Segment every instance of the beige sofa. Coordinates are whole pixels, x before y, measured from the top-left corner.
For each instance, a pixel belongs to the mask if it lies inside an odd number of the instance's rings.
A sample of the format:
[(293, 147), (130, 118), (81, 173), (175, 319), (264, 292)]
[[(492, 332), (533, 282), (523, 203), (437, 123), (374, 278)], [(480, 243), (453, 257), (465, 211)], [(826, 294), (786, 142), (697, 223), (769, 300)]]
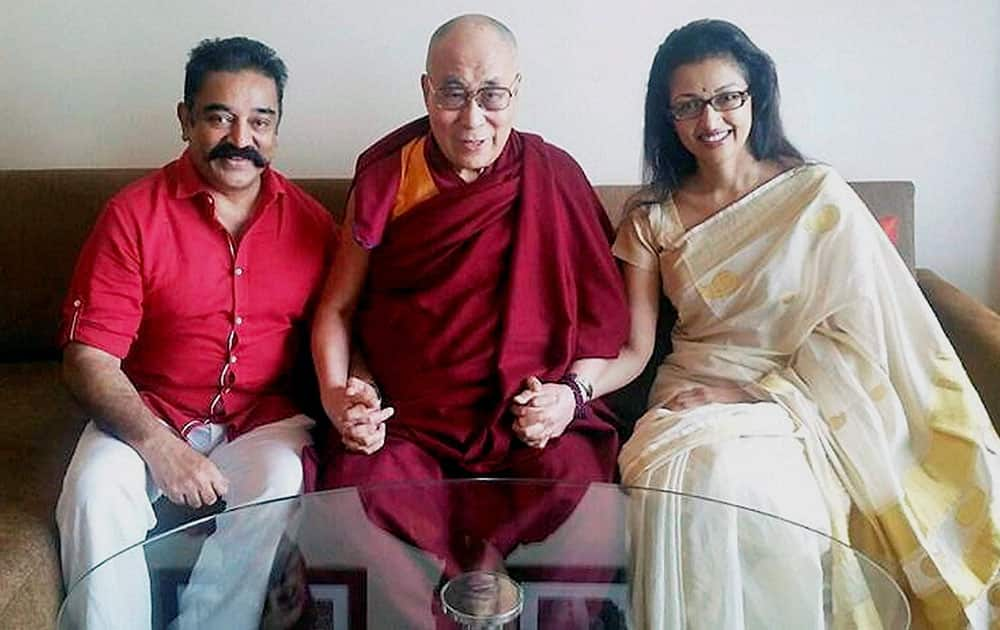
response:
[[(63, 596), (53, 512), (64, 470), (85, 418), (60, 384), (60, 368), (55, 340), (59, 309), (78, 250), (104, 201), (122, 186), (142, 175), (144, 170), (72, 170), (0, 171), (0, 334), (0, 620), (0, 628), (45, 628), (54, 626), (58, 606)], [(958, 350), (994, 419), (1000, 418), (1000, 317), (928, 270), (917, 270), (915, 275)], [(894, 213), (900, 217), (900, 251), (913, 268), (913, 186), (904, 182), (871, 182), (854, 185), (877, 214)], [(336, 214), (342, 207), (348, 181), (337, 179), (307, 179), (297, 181)], [(627, 417), (635, 417), (645, 401), (642, 381), (614, 399)], [(605, 186), (597, 189), (614, 220), (632, 186)]]

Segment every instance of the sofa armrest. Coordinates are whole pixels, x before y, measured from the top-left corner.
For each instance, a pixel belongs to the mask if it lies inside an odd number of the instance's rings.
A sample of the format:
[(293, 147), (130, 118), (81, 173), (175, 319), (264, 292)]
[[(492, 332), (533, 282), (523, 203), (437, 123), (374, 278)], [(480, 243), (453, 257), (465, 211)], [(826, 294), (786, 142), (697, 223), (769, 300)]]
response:
[(971, 380), (982, 398), (995, 428), (1000, 424), (1000, 315), (945, 280), (929, 269), (916, 269), (918, 283), (959, 356)]

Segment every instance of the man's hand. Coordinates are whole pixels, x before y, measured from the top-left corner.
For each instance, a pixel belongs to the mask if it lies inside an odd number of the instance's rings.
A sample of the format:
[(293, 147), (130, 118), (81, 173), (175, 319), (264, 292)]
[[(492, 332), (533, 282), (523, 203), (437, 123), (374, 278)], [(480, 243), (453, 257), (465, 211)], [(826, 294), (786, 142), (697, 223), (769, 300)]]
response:
[(228, 491), (229, 483), (212, 461), (192, 448), (187, 443), (164, 427), (164, 433), (156, 437), (153, 443), (140, 449), (140, 453), (147, 464), (154, 482), (171, 502), (196, 508), (213, 504)]
[(386, 434), (385, 422), (394, 414), (394, 408), (381, 408), (381, 400), (373, 385), (356, 377), (349, 377), (344, 388), (328, 388), (321, 393), (324, 408), (341, 437), (342, 442), (347, 450), (370, 454), (378, 450), (384, 445)]
[(541, 449), (545, 447), (550, 439), (560, 437), (573, 419), (576, 408), (576, 402), (572, 389), (567, 385), (556, 383), (543, 383), (536, 377), (529, 377), (526, 381), (525, 388), (513, 398), (511, 410), (515, 417), (513, 432), (528, 446)]
[(103, 350), (74, 341), (69, 343), (64, 351), (63, 364), (64, 376), (67, 386), (102, 429), (132, 446), (145, 461), (154, 482), (173, 503), (195, 508), (213, 504), (228, 491), (228, 481), (211, 461), (194, 450), (146, 406), (131, 382), (121, 369), (121, 360)]
[(674, 411), (680, 411), (713, 403), (730, 403), (751, 402), (755, 400), (748, 392), (737, 386), (707, 386), (699, 385), (679, 392), (667, 401), (664, 406), (668, 409)]

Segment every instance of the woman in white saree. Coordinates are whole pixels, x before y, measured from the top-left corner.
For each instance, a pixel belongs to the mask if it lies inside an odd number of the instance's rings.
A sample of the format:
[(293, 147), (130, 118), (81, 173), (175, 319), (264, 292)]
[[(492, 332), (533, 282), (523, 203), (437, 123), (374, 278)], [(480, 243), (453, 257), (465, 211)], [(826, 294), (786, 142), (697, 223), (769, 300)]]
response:
[[(870, 554), (895, 576), (911, 601), (915, 627), (992, 628), (1000, 620), (997, 572), (1000, 562), (997, 492), (999, 443), (982, 403), (909, 272), (866, 207), (843, 180), (826, 165), (806, 163), (784, 137), (778, 114), (777, 80), (772, 61), (734, 25), (706, 19), (672, 32), (658, 51), (648, 81), (645, 146), (650, 183), (621, 227), (614, 251), (624, 261), (634, 328), (623, 362), (649, 355), (660, 288), (678, 311), (672, 351), (658, 371), (646, 412), (619, 456), (623, 484), (696, 493), (752, 507), (812, 526)], [(636, 621), (639, 627), (813, 627), (815, 597), (789, 597), (780, 608), (754, 598), (752, 574), (732, 598), (715, 595), (716, 606), (687, 608), (713, 617), (663, 619), (663, 610), (685, 610), (660, 598), (706, 597), (704, 586), (683, 583), (669, 593), (670, 575), (685, 575), (685, 561), (719, 568), (731, 587), (734, 574), (755, 572), (753, 541), (725, 535), (692, 511), (642, 509), (634, 533)], [(847, 627), (879, 624), (865, 607), (863, 582), (846, 559), (833, 554), (832, 619)], [(770, 541), (789, 565), (817, 566), (826, 550), (811, 548), (810, 536), (797, 540), (782, 536)]]
[[(591, 372), (595, 396), (612, 390), (634, 377), (650, 357), (661, 290), (678, 311), (670, 354), (659, 369), (648, 405), (619, 458), (623, 484), (709, 496), (758, 509), (816, 528), (869, 554), (895, 577), (911, 602), (914, 628), (992, 628), (1000, 626), (1000, 535), (997, 492), (1000, 443), (978, 396), (908, 270), (863, 203), (830, 167), (805, 161), (784, 136), (778, 112), (778, 87), (773, 62), (733, 24), (705, 19), (674, 31), (659, 48), (650, 73), (645, 112), (645, 153), (648, 183), (621, 225), (613, 251), (623, 261), (632, 317), (632, 337), (617, 361)], [(631, 516), (634, 625), (638, 628), (816, 628), (831, 619), (834, 627), (881, 627), (862, 576), (847, 554), (816, 543), (818, 536), (789, 536), (789, 528), (729, 512), (729, 520), (718, 518), (722, 510), (654, 497), (636, 500)], [(823, 572), (833, 576), (830, 591), (823, 592)], [(532, 406), (529, 394), (517, 401)]]

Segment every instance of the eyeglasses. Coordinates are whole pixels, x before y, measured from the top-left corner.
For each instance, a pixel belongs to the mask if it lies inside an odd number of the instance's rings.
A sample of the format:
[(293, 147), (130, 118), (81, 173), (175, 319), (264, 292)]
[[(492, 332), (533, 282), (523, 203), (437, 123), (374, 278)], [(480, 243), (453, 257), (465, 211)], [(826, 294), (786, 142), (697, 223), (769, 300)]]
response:
[(460, 110), (466, 107), (471, 101), (475, 101), (481, 108), (487, 111), (500, 111), (508, 108), (514, 95), (521, 77), (518, 73), (510, 87), (489, 85), (470, 92), (460, 85), (447, 85), (437, 88), (430, 84), (430, 89), (434, 97), (433, 102), (438, 108), (451, 111)]
[(719, 93), (708, 99), (693, 98), (681, 101), (670, 107), (669, 110), (674, 120), (689, 120), (699, 117), (706, 105), (710, 105), (715, 111), (720, 112), (732, 111), (743, 106), (750, 96), (750, 89), (740, 91), (730, 91)]

